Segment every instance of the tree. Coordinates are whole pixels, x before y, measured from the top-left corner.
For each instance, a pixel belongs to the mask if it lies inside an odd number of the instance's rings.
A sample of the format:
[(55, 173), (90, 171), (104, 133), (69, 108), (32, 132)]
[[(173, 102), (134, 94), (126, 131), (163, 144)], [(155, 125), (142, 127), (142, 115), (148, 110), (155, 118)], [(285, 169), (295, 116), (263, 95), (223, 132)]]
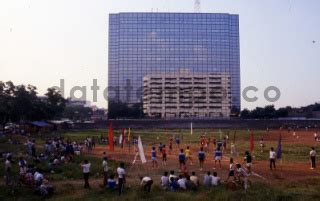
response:
[(245, 109), (241, 111), (240, 116), (240, 117), (244, 119), (248, 119), (251, 118), (251, 114), (250, 110), (246, 109)]
[(91, 108), (82, 106), (83, 105), (76, 105), (74, 106), (66, 106), (63, 115), (63, 117), (70, 119), (74, 121), (82, 121), (89, 120), (91, 118), (92, 110)]
[(5, 82), (0, 81), (0, 122), (3, 130), (4, 132), (6, 124), (10, 121), (11, 117), (12, 119), (14, 105), (13, 102), (14, 99), (13, 96), (15, 88), (14, 84), (11, 82), (10, 81), (5, 83)]
[(66, 101), (66, 99), (62, 97), (61, 93), (54, 88), (49, 88), (48, 87), (47, 92), (45, 95), (47, 96), (47, 108), (49, 116), (48, 117), (49, 119), (60, 118), (62, 115), (66, 106), (67, 99)]

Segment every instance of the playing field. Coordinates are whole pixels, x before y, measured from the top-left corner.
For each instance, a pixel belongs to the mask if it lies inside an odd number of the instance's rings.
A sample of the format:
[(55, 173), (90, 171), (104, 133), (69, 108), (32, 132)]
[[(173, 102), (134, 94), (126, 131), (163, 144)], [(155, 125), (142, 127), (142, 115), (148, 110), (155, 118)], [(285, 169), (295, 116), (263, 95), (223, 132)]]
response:
[[(229, 135), (227, 147), (223, 152), (222, 168), (217, 166), (216, 171), (223, 181), (227, 178), (230, 155), (230, 144), (235, 143), (236, 153), (235, 162), (243, 164), (244, 151), (250, 151), (250, 134), (247, 130), (193, 129), (192, 136), (189, 129), (171, 129), (167, 130), (153, 129), (131, 129), (131, 135), (135, 137), (141, 137), (145, 154), (148, 162), (143, 164), (138, 160), (132, 165), (133, 160), (136, 154), (134, 145), (127, 143), (122, 147), (115, 145), (115, 152), (109, 152), (107, 144), (99, 143), (91, 153), (86, 153), (76, 158), (74, 163), (62, 165), (57, 172), (44, 174), (55, 187), (55, 195), (49, 199), (56, 200), (93, 200), (320, 200), (320, 170), (310, 170), (309, 153), (313, 145), (319, 154), (318, 142), (314, 140), (315, 130), (310, 130), (301, 129), (294, 132), (285, 130), (253, 131), (254, 137), (254, 145), (252, 174), (249, 178), (251, 184), (247, 192), (241, 189), (234, 191), (227, 190), (225, 183), (216, 188), (210, 188), (201, 187), (198, 192), (165, 192), (159, 186), (160, 176), (166, 171), (174, 170), (179, 175), (179, 167), (178, 158), (179, 148), (174, 141), (172, 153), (168, 155), (167, 165), (162, 165), (160, 153), (158, 153), (158, 167), (152, 168), (151, 161), (151, 152), (152, 146), (158, 147), (159, 142), (166, 144), (169, 153), (169, 137), (180, 137), (181, 141), (180, 148), (190, 146), (194, 164), (187, 163), (188, 172), (195, 171), (202, 183), (204, 173), (208, 171), (213, 171), (214, 164), (213, 155), (214, 147), (213, 143), (209, 144), (203, 170), (200, 171), (197, 155), (200, 148), (199, 137), (204, 134), (207, 138), (219, 140)], [(101, 188), (102, 181), (101, 166), (103, 152), (106, 152), (111, 160), (110, 165), (114, 172), (120, 161), (126, 162), (127, 181), (124, 195), (120, 199), (116, 193)], [(33, 191), (26, 186), (19, 187), (15, 186), (11, 187), (4, 186), (4, 182), (1, 182), (0, 200), (42, 200), (40, 196), (34, 195)], [(27, 138), (19, 136), (7, 136), (0, 139), (0, 152), (6, 152), (11, 151), (14, 155), (14, 159), (25, 152), (24, 144), (8, 144), (8, 138), (24, 143)], [(102, 136), (108, 138), (108, 130), (92, 130), (88, 131), (76, 131), (57, 134), (79, 142), (90, 136), (96, 136), (96, 140)], [(80, 165), (80, 161), (87, 159), (92, 163), (92, 176), (90, 182), (92, 190), (84, 190)], [(277, 148), (280, 133), (282, 137), (282, 160), (278, 160), (276, 170), (270, 171), (269, 166), (269, 147)], [(139, 187), (139, 176), (150, 176), (155, 182), (150, 195), (142, 192)], [(40, 153), (46, 136), (35, 136), (37, 147)], [(262, 153), (259, 142), (262, 137), (266, 145)], [(114, 136), (118, 137), (123, 130), (114, 130)], [(0, 172), (3, 179), (4, 171), (3, 164)], [(14, 171), (18, 172), (17, 164), (13, 164)], [(39, 164), (45, 169), (47, 164)], [(4, 158), (0, 160), (4, 164)]]

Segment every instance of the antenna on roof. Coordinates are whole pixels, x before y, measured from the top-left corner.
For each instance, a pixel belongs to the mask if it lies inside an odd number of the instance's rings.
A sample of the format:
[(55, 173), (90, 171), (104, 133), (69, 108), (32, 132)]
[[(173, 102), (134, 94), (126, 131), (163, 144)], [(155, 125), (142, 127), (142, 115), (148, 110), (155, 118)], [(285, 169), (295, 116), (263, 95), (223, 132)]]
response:
[(200, 0), (195, 0), (194, 5), (194, 12), (196, 13), (200, 13), (201, 11), (201, 4)]

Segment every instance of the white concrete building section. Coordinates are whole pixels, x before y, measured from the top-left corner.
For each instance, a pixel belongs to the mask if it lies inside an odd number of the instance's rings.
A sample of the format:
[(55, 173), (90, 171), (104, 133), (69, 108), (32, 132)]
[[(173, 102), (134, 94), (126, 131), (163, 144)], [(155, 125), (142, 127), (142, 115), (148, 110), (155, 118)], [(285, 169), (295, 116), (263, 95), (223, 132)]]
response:
[(229, 74), (217, 72), (208, 73), (204, 73), (184, 71), (179, 72), (165, 73), (156, 73), (144, 76), (143, 81), (144, 82), (143, 89), (143, 109), (146, 116), (150, 117), (173, 118), (210, 118), (214, 117), (221, 118), (227, 118), (230, 116), (231, 104), (230, 78)]

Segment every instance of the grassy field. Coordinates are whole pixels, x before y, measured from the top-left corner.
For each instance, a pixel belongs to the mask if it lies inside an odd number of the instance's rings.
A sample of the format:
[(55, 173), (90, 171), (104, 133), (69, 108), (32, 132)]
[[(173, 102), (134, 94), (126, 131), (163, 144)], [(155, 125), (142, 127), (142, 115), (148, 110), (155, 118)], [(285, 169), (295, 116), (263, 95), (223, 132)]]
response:
[[(246, 200), (250, 201), (263, 200), (287, 200), (291, 201), (300, 200), (320, 200), (320, 177), (315, 177), (297, 181), (279, 182), (275, 184), (267, 182), (254, 182), (246, 193), (242, 190), (238, 190), (234, 192), (228, 191), (225, 185), (215, 188), (208, 189), (201, 187), (198, 192), (165, 192), (156, 185), (153, 188), (151, 194), (147, 194), (141, 191), (138, 185), (128, 185), (124, 195), (120, 198), (116, 193), (100, 188), (98, 184), (102, 183), (101, 174), (101, 157), (90, 155), (77, 156), (74, 162), (60, 166), (54, 173), (45, 172), (45, 174), (53, 184), (55, 188), (55, 194), (49, 200), (138, 200), (199, 200), (203, 201), (210, 200)], [(167, 130), (155, 129), (134, 129), (131, 133), (135, 136), (141, 136), (145, 145), (150, 145), (161, 142), (168, 143), (169, 137), (173, 135), (180, 136), (183, 140), (183, 144), (189, 144), (198, 143), (200, 135), (206, 135), (218, 139), (228, 134), (232, 142), (235, 130), (201, 129), (194, 129), (192, 136), (189, 129), (171, 129)], [(34, 190), (26, 186), (18, 187), (10, 187), (4, 186), (3, 178), (0, 187), (0, 200), (43, 200), (44, 198), (34, 194)], [(310, 149), (310, 145), (286, 143), (282, 145), (283, 155), (283, 160), (293, 162), (308, 162), (307, 154)], [(26, 138), (19, 136), (10, 136), (10, 139), (21, 142), (22, 144), (13, 145), (8, 143), (9, 137), (4, 137), (0, 138), (0, 153), (11, 151), (14, 155), (14, 160), (17, 161), (18, 156), (25, 152), (24, 142)], [(107, 137), (108, 130), (90, 130), (88, 131), (75, 131), (57, 134), (75, 141), (82, 141), (88, 136), (94, 136), (98, 139), (102, 136)], [(88, 159), (92, 164), (92, 171), (93, 190), (84, 190), (83, 187), (81, 169), (78, 164), (85, 159)], [(236, 131), (236, 146), (241, 156), (244, 151), (249, 149), (249, 141), (250, 135), (248, 131), (244, 130)], [(261, 153), (259, 150), (259, 139), (266, 136), (266, 131), (254, 131), (256, 152), (255, 153), (255, 160), (260, 161), (264, 161), (268, 159), (268, 151)], [(34, 136), (37, 144), (38, 152), (42, 152), (41, 151), (45, 138), (52, 135)], [(272, 146), (277, 147), (277, 140), (267, 142), (266, 151)], [(117, 161), (110, 161), (111, 169), (115, 169), (119, 162)], [(47, 162), (41, 162), (38, 166), (47, 171)], [(3, 164), (0, 168), (1, 179), (4, 175), (4, 166)], [(13, 172), (18, 173), (18, 166), (14, 164)], [(113, 135), (117, 136), (122, 130), (115, 130)], [(0, 163), (4, 164), (4, 158), (1, 158)]]

